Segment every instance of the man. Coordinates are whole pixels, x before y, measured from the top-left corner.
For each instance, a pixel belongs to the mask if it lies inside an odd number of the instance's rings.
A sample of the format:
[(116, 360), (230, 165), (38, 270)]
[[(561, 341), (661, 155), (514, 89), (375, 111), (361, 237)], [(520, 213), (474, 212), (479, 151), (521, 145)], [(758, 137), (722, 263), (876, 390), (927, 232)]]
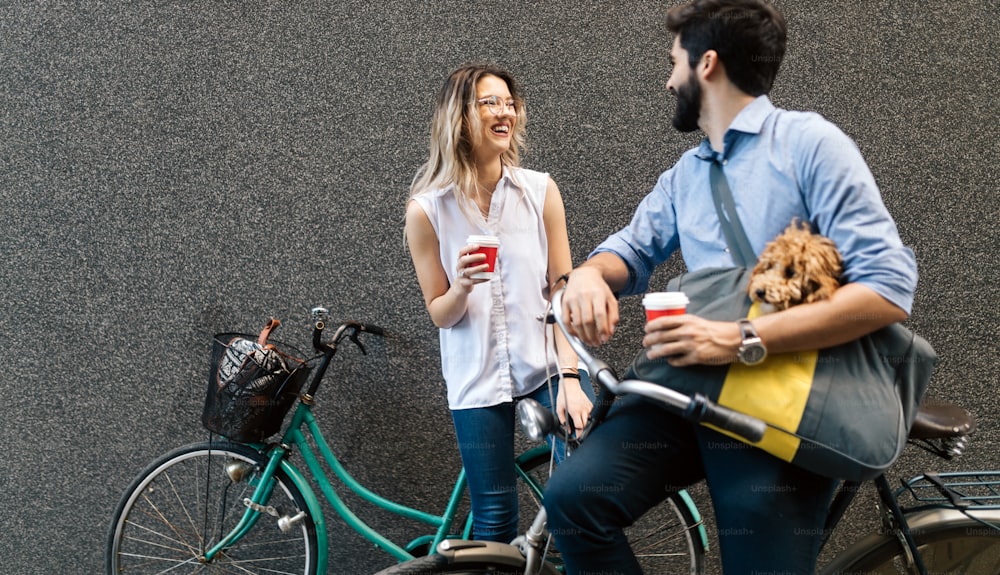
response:
[[(685, 132), (701, 129), (707, 138), (661, 175), (653, 191), (640, 203), (630, 224), (606, 240), (570, 275), (563, 303), (572, 330), (591, 346), (608, 342), (618, 321), (617, 296), (644, 293), (654, 268), (679, 248), (689, 270), (733, 265), (712, 199), (709, 174), (712, 161), (722, 166), (752, 248), (758, 253), (796, 217), (836, 242), (844, 257), (843, 285), (832, 298), (753, 319), (752, 326), (769, 354), (827, 348), (856, 338), (908, 317), (917, 278), (913, 253), (902, 244), (872, 176), (853, 141), (817, 114), (777, 110), (767, 97), (785, 51), (785, 20), (773, 5), (757, 0), (695, 0), (669, 10), (666, 26), (675, 35), (671, 55), (674, 67), (666, 88), (678, 98), (673, 126)], [(648, 400), (635, 396), (619, 399), (606, 420), (552, 478), (544, 498), (550, 524), (570, 574), (641, 573), (622, 530), (673, 491), (705, 479), (712, 494), (725, 573), (813, 573), (826, 512), (836, 484), (701, 426), (689, 425)], [(744, 338), (737, 322), (708, 321), (690, 314), (660, 318), (647, 324), (642, 342), (650, 358), (664, 358), (675, 366), (737, 362)]]

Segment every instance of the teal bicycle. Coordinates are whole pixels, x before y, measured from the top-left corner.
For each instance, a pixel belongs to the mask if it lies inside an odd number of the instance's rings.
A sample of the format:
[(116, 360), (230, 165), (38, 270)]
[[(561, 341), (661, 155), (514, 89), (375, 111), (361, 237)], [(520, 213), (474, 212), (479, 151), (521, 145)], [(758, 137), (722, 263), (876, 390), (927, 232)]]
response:
[[(107, 574), (200, 573), (323, 574), (329, 572), (328, 547), (333, 535), (311, 481), (317, 484), (324, 498), (349, 527), (400, 563), (433, 552), (449, 540), (468, 540), (471, 534), (471, 517), (461, 517), (466, 488), (464, 469), (449, 486), (451, 491), (444, 512), (434, 513), (408, 507), (369, 490), (346, 470), (328, 444), (313, 413), (314, 397), (341, 343), (353, 343), (365, 354), (360, 335), (385, 335), (381, 327), (355, 322), (342, 323), (326, 341), (326, 309), (312, 310), (312, 344), (318, 355), (306, 360), (292, 348), (262, 341), (239, 351), (240, 337), (216, 343), (212, 372), (224, 371), (227, 359), (232, 366), (253, 365), (246, 359), (269, 349), (282, 352), (259, 365), (275, 360), (285, 371), (266, 365), (267, 377), (254, 375), (249, 385), (277, 384), (280, 389), (267, 397), (260, 394), (235, 398), (225, 416), (244, 421), (227, 437), (177, 448), (151, 462), (129, 485), (115, 510), (107, 537), (106, 568)], [(633, 528), (635, 549), (651, 573), (701, 573), (708, 539), (696, 508), (686, 492), (674, 494), (658, 513)], [(406, 542), (394, 542), (359, 518), (341, 496), (334, 482), (377, 508), (427, 526), (431, 532)], [(552, 466), (552, 449), (544, 443), (515, 458), (523, 507), (528, 500), (540, 511), (543, 488)], [(298, 402), (286, 426), (280, 427), (290, 407)], [(304, 470), (290, 459), (294, 452), (305, 465)], [(266, 441), (280, 429), (279, 441)], [(558, 556), (549, 555), (550, 564), (558, 564)]]

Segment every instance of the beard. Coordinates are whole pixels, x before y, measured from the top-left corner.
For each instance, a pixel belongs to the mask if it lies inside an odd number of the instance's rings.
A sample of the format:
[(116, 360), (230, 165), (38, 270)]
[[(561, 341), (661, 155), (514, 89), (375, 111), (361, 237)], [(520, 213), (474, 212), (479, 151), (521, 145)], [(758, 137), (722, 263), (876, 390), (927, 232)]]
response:
[(675, 94), (677, 99), (677, 103), (674, 117), (671, 124), (679, 131), (685, 133), (692, 132), (699, 129), (698, 122), (700, 115), (700, 106), (702, 95), (702, 91), (696, 77), (692, 74), (687, 82), (676, 90)]

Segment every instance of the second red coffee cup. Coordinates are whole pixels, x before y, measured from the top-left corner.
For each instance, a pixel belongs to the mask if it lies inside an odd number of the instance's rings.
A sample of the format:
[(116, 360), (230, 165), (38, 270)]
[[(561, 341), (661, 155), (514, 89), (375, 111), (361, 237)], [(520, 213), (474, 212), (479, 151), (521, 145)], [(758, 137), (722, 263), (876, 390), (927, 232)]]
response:
[(647, 322), (662, 316), (669, 315), (681, 315), (686, 313), (686, 307), (689, 301), (686, 295), (682, 292), (652, 292), (645, 295), (642, 302), (646, 312)]
[(499, 238), (494, 236), (480, 235), (470, 235), (467, 239), (467, 245), (478, 245), (479, 249), (475, 253), (482, 253), (486, 255), (485, 263), (489, 266), (485, 272), (479, 272), (469, 275), (474, 279), (488, 279), (492, 278), (494, 273), (499, 245)]

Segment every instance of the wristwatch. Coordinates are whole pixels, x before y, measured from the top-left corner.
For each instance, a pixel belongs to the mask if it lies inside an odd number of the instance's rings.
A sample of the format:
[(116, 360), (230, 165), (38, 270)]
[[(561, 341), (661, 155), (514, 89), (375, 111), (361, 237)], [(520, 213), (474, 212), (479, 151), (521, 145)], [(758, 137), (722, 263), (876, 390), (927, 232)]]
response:
[(745, 365), (751, 366), (759, 364), (764, 361), (767, 355), (767, 351), (751, 322), (747, 319), (741, 319), (738, 323), (740, 329), (742, 341), (737, 353), (738, 360)]

